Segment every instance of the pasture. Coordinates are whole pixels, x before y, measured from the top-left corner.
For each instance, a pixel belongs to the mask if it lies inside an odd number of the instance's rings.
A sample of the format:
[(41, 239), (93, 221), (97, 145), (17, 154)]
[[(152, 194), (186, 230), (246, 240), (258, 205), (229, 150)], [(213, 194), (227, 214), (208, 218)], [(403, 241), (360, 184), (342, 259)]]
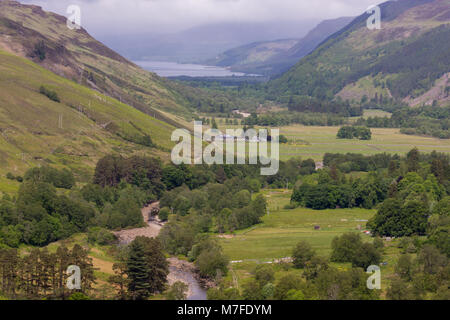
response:
[[(266, 262), (273, 260), (290, 256), (293, 248), (301, 239), (310, 243), (320, 255), (328, 255), (331, 251), (331, 242), (333, 238), (347, 232), (361, 232), (358, 228), (359, 225), (363, 231), (367, 220), (375, 214), (375, 210), (368, 210), (356, 208), (352, 209), (339, 209), (319, 211), (304, 208), (288, 209), (282, 209), (290, 200), (291, 193), (278, 190), (266, 190), (265, 194), (269, 204), (269, 215), (263, 216), (263, 223), (246, 230), (236, 232), (235, 237), (220, 238), (220, 242), (226, 255), (233, 261), (238, 261), (242, 260)], [(362, 235), (368, 241), (372, 241), (370, 236)], [(314, 230), (315, 226), (320, 226), (320, 230)]]
[(393, 154), (396, 153), (401, 155), (405, 154), (415, 147), (416, 147), (422, 152), (428, 153), (434, 151), (450, 153), (450, 139), (440, 139), (429, 137), (417, 136), (401, 134), (400, 129), (380, 128), (375, 128), (371, 129), (372, 135), (372, 140), (366, 141), (359, 140), (337, 139), (336, 137), (339, 127), (324, 127), (312, 126), (293, 125), (280, 128), (280, 134), (284, 135), (288, 138), (289, 142), (280, 146), (280, 156), (281, 160), (286, 160), (292, 157), (300, 156), (304, 159), (311, 158), (317, 161), (322, 160), (324, 153), (358, 153), (366, 155), (371, 155), (384, 152)]

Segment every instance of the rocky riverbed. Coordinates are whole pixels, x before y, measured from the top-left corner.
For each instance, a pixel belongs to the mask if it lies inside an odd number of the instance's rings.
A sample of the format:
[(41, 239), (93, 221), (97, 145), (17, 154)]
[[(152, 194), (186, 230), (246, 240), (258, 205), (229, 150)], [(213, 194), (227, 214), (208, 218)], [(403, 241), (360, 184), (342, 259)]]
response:
[[(191, 263), (175, 258), (168, 258), (169, 266), (169, 270), (168, 281), (170, 285), (178, 281), (185, 282), (188, 286), (187, 300), (206, 300), (206, 291), (202, 286), (195, 271), (195, 266)], [(141, 228), (127, 229), (115, 232), (114, 233), (119, 240), (119, 243), (124, 244), (128, 244), (134, 240), (137, 236), (143, 236), (151, 238), (153, 237), (157, 237), (161, 229), (165, 225), (156, 217), (150, 217), (150, 213), (159, 210), (159, 201), (141, 209), (144, 220), (146, 222), (147, 226)]]

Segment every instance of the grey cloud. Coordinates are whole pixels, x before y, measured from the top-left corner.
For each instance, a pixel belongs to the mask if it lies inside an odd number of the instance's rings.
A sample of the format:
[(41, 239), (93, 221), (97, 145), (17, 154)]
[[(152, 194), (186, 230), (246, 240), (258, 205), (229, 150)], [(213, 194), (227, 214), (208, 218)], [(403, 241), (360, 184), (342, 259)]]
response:
[(318, 20), (361, 14), (369, 6), (381, 1), (374, 0), (239, 0), (105, 0), (23, 0), (22, 2), (40, 5), (45, 9), (65, 15), (66, 9), (70, 4), (79, 4), (82, 10), (82, 25), (95, 34), (113, 34), (162, 33), (173, 32), (208, 23), (239, 22), (291, 21)]

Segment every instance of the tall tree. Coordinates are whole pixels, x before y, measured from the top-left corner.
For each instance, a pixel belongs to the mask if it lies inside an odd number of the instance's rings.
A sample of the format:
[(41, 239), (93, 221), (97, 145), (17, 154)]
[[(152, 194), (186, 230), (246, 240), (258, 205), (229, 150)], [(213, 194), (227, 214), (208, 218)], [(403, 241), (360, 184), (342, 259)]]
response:
[(139, 236), (130, 244), (129, 251), (129, 255), (126, 263), (127, 267), (127, 275), (129, 280), (128, 289), (131, 296), (134, 300), (139, 300), (144, 299), (157, 292), (161, 292), (165, 289), (165, 285), (167, 281), (168, 269), (168, 264), (162, 251), (161, 246), (158, 240), (145, 237)]

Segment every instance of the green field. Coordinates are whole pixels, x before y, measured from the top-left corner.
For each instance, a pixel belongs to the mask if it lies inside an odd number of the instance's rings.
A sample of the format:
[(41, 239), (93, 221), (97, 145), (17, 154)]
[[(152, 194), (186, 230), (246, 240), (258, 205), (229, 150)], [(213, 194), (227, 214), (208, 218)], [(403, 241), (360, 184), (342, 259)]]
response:
[[(450, 139), (441, 139), (421, 136), (400, 134), (400, 129), (394, 128), (371, 128), (372, 135), (372, 139), (368, 141), (341, 139), (335, 138), (340, 127), (316, 126), (291, 125), (279, 128), (280, 134), (285, 135), (288, 139), (288, 144), (280, 144), (280, 160), (286, 160), (293, 157), (300, 157), (304, 159), (311, 158), (317, 161), (322, 160), (325, 153), (358, 153), (366, 155), (371, 155), (384, 152), (393, 154), (396, 153), (401, 155), (405, 154), (416, 146), (420, 151), (428, 153), (434, 151), (450, 153)], [(389, 113), (378, 110), (366, 110), (364, 117), (375, 116), (389, 116)], [(224, 119), (215, 119), (218, 121), (223, 120), (219, 124), (219, 128), (224, 134), (226, 129), (233, 129), (242, 128), (242, 126), (228, 125), (223, 124)]]
[(382, 128), (372, 129), (372, 140), (368, 141), (340, 139), (335, 138), (340, 127), (327, 127), (309, 126), (293, 125), (280, 128), (280, 133), (286, 136), (289, 140), (288, 144), (280, 145), (280, 156), (281, 160), (285, 160), (297, 156), (304, 158), (311, 158), (315, 160), (322, 160), (324, 153), (360, 153), (366, 155), (371, 155), (384, 152), (389, 153), (405, 154), (415, 147), (424, 152), (431, 152), (435, 150), (439, 152), (450, 153), (450, 140), (401, 134), (399, 129)]
[[(227, 256), (233, 261), (248, 260), (270, 261), (279, 258), (289, 257), (294, 246), (301, 240), (306, 240), (322, 255), (328, 255), (331, 250), (331, 242), (333, 238), (346, 232), (361, 232), (357, 230), (359, 224), (363, 229), (366, 222), (357, 220), (369, 220), (374, 214), (376, 210), (354, 209), (342, 209), (318, 211), (304, 208), (288, 209), (283, 209), (284, 205), (290, 202), (290, 193), (272, 190), (265, 193), (269, 203), (269, 214), (263, 218), (263, 223), (249, 229), (239, 232), (232, 238), (221, 238), (221, 243)], [(314, 226), (320, 226), (320, 230), (314, 230)], [(363, 235), (368, 241), (371, 237)]]
[[(357, 228), (360, 224), (363, 230), (367, 222), (361, 220), (368, 220), (375, 214), (376, 210), (369, 210), (356, 208), (352, 209), (341, 209), (317, 211), (305, 208), (283, 209), (284, 205), (290, 202), (291, 193), (284, 190), (267, 190), (263, 192), (267, 197), (270, 215), (263, 217), (263, 223), (249, 229), (237, 232), (232, 238), (228, 236), (218, 238), (225, 253), (231, 259), (230, 272), (226, 277), (225, 282), (238, 288), (251, 276), (253, 270), (258, 264), (270, 262), (280, 258), (290, 257), (295, 245), (302, 240), (309, 242), (319, 255), (327, 257), (331, 254), (331, 243), (333, 238), (347, 232), (361, 232)], [(382, 260), (386, 265), (381, 266), (382, 274), (382, 298), (385, 294), (385, 290), (389, 285), (394, 272), (394, 268), (399, 256), (398, 239), (391, 242), (386, 241)], [(274, 264), (277, 280), (287, 272), (280, 264)], [(351, 263), (331, 263), (340, 270), (351, 267)], [(373, 241), (372, 237), (361, 233), (363, 241)], [(295, 269), (288, 271), (302, 273), (302, 270)], [(316, 225), (320, 226), (321, 230), (313, 230)]]

